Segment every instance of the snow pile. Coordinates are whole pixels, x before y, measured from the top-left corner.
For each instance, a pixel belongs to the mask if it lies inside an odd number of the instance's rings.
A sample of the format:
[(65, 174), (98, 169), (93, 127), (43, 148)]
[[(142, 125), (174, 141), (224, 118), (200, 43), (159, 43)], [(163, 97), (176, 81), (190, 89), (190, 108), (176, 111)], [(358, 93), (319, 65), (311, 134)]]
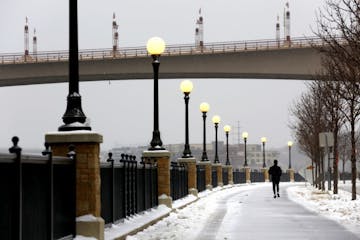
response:
[(331, 191), (321, 191), (311, 186), (306, 187), (304, 186), (296, 186), (294, 187), (288, 188), (288, 192), (289, 198), (297, 203), (302, 205), (308, 209), (317, 213), (325, 216), (336, 221), (340, 224), (344, 226), (353, 231), (355, 228), (360, 226), (360, 199), (351, 201), (351, 193), (343, 190), (339, 190), (337, 196)]

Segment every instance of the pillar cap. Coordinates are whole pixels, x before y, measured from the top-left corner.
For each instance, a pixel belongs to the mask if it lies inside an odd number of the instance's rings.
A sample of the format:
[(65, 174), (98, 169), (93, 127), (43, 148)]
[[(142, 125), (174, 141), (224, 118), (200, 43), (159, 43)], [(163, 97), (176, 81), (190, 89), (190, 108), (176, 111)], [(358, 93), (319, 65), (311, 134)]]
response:
[(178, 162), (181, 163), (196, 163), (196, 158), (178, 158)]
[(167, 150), (153, 150), (151, 151), (143, 151), (143, 157), (170, 157), (171, 155), (171, 153)]
[(45, 134), (45, 142), (50, 143), (83, 143), (87, 142), (98, 143), (102, 143), (103, 141), (103, 136), (97, 132), (84, 130), (79, 130), (75, 131), (63, 131), (49, 132)]

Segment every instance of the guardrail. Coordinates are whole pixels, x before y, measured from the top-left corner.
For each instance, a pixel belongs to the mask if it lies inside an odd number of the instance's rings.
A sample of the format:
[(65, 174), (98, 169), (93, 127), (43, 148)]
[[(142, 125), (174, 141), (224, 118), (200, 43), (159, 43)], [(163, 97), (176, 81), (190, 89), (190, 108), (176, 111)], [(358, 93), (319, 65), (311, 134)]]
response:
[[(304, 38), (294, 38), (289, 41), (282, 39), (280, 41), (271, 39), (244, 41), (230, 42), (220, 42), (204, 44), (202, 47), (196, 46), (192, 44), (168, 45), (162, 55), (163, 56), (193, 55), (235, 52), (246, 51), (255, 51), (286, 48), (298, 48), (315, 46), (324, 44), (320, 38), (312, 37)], [(120, 48), (116, 52), (109, 48), (103, 49), (88, 49), (79, 51), (79, 61), (94, 60), (117, 59), (127, 58), (144, 57), (149, 56), (145, 46), (139, 47)], [(43, 62), (63, 62), (68, 60), (69, 56), (69, 52), (65, 50), (59, 51), (49, 51), (39, 52), (36, 54), (24, 55), (24, 53), (14, 53), (0, 54), (0, 64), (17, 64)]]

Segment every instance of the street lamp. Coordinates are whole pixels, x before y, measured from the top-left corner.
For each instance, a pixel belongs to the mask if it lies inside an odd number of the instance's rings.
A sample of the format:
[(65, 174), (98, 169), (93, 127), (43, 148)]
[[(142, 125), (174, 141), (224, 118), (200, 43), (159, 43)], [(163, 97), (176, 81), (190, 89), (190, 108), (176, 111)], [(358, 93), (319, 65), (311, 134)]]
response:
[(203, 115), (202, 114), (203, 120), (203, 151), (201, 161), (208, 161), (208, 159), (206, 149), (206, 119), (207, 115), (206, 115), (209, 110), (210, 107), (208, 103), (204, 102), (200, 104), (200, 111), (201, 111)]
[(293, 142), (292, 141), (288, 141), (287, 145), (288, 143), (289, 153), (289, 169), (291, 169), (291, 148), (293, 144)]
[(193, 86), (192, 82), (188, 80), (185, 80), (181, 82), (180, 88), (183, 93), (184, 93), (185, 107), (185, 145), (182, 158), (190, 158), (192, 157), (189, 143), (189, 132), (188, 115), (188, 111), (189, 95), (193, 88)]
[(230, 129), (231, 131), (231, 127), (229, 125), (225, 125), (224, 128), (224, 130), (226, 134), (226, 165), (230, 165), (229, 154), (228, 140)]
[(215, 156), (214, 163), (219, 163), (218, 152), (218, 133), (217, 135), (218, 129), (218, 124), (219, 124), (221, 119), (220, 118), (218, 115), (214, 115), (216, 116), (213, 116), (212, 121), (215, 125)]
[(244, 156), (245, 158), (244, 167), (247, 167), (248, 166), (247, 161), (247, 145), (246, 147), (247, 142), (248, 134), (247, 132), (243, 132), (242, 135), (244, 142)]
[(91, 130), (91, 127), (85, 123), (86, 117), (82, 110), (81, 101), (81, 97), (79, 93), (79, 72), (78, 49), (78, 37), (77, 0), (69, 0), (69, 92), (67, 98), (67, 105), (66, 110), (62, 118), (64, 123), (65, 124), (61, 126), (57, 129), (60, 131), (87, 130)]
[(266, 137), (262, 137), (261, 140), (263, 148), (263, 168), (266, 168), (265, 157), (265, 144), (267, 140)]
[(165, 43), (161, 38), (157, 37), (153, 37), (148, 40), (147, 45), (147, 49), (148, 53), (152, 56), (153, 60), (152, 64), (153, 68), (154, 76), (153, 75), (154, 81), (154, 123), (152, 139), (150, 145), (152, 146), (148, 149), (151, 150), (163, 150), (166, 149), (162, 147), (162, 142), (160, 136), (159, 123), (159, 119), (158, 86), (158, 76), (160, 61), (159, 62), (160, 55), (164, 52), (165, 48)]

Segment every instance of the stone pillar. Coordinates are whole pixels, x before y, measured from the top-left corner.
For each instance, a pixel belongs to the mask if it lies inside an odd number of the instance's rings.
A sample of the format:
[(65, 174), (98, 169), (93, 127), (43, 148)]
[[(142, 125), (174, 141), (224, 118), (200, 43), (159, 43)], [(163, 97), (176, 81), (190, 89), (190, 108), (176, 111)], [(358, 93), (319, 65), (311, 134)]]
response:
[(96, 219), (96, 221), (90, 221), (94, 231), (88, 231), (88, 228), (82, 226), (89, 224), (87, 221), (77, 221), (77, 234), (87, 236), (95, 237), (98, 239), (104, 239), (104, 222), (101, 217), (101, 197), (100, 162), (100, 144), (103, 140), (103, 136), (98, 133), (90, 131), (70, 131), (68, 132), (53, 132), (45, 134), (45, 141), (50, 144), (54, 156), (66, 156), (69, 150), (68, 148), (71, 144), (75, 146), (76, 156), (76, 216), (93, 215)]
[(251, 183), (251, 171), (250, 167), (244, 167), (245, 173), (245, 175), (246, 183)]
[(294, 182), (295, 181), (294, 176), (294, 169), (290, 168), (291, 169), (288, 169), (289, 176), (290, 178), (290, 182)]
[(227, 169), (228, 173), (228, 183), (229, 185), (233, 185), (234, 184), (233, 179), (233, 167), (230, 165), (225, 165), (224, 167)]
[(264, 175), (265, 181), (265, 182), (269, 182), (269, 176), (268, 169), (267, 168), (263, 168), (261, 169)]
[(163, 204), (170, 208), (172, 208), (172, 200), (170, 190), (170, 152), (166, 150), (157, 150), (155, 151), (144, 151), (143, 153), (143, 157), (157, 163), (158, 186), (158, 198), (159, 204)]
[(205, 167), (205, 179), (206, 189), (208, 190), (212, 190), (212, 165), (210, 161), (202, 161), (197, 163), (200, 165), (204, 165)]
[(215, 163), (211, 165), (214, 167), (216, 167), (217, 175), (217, 182), (219, 187), (222, 187), (223, 185), (222, 169), (222, 164), (220, 163)]
[(197, 197), (198, 196), (197, 181), (197, 174), (196, 163), (196, 159), (194, 158), (180, 158), (179, 157), (178, 162), (185, 165), (188, 171), (188, 189), (190, 194), (192, 194)]

